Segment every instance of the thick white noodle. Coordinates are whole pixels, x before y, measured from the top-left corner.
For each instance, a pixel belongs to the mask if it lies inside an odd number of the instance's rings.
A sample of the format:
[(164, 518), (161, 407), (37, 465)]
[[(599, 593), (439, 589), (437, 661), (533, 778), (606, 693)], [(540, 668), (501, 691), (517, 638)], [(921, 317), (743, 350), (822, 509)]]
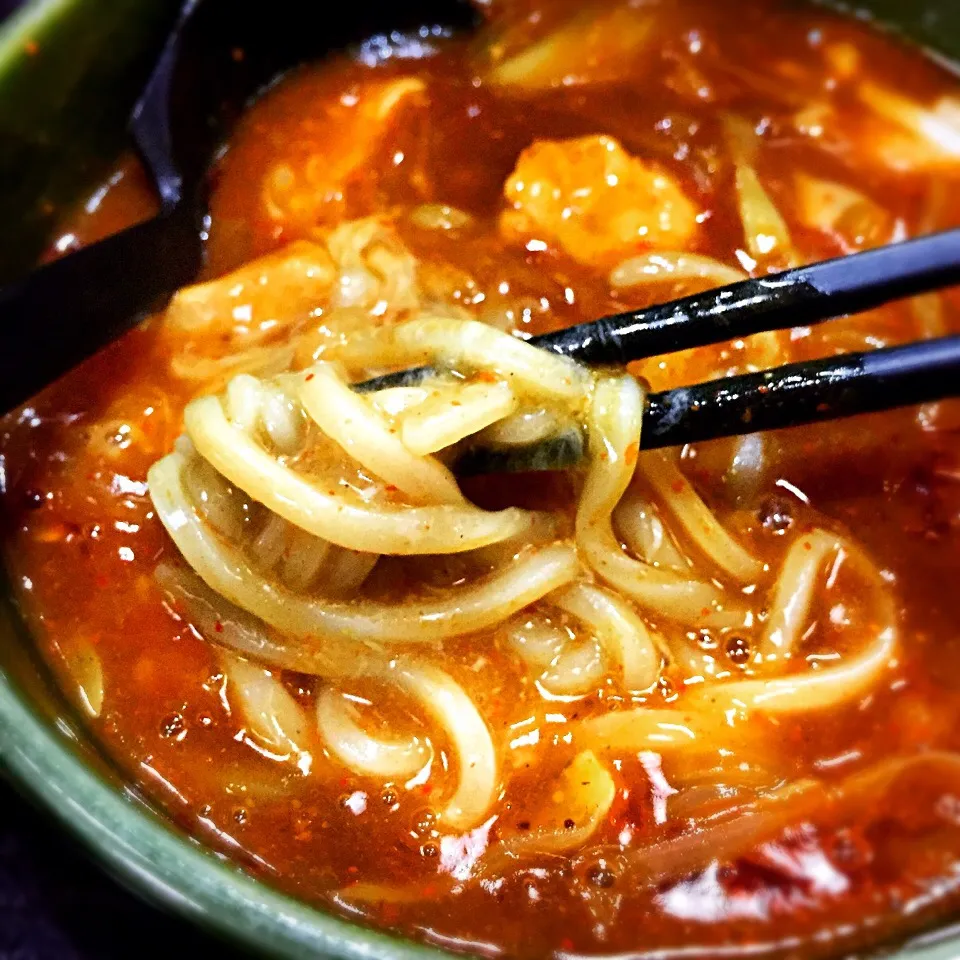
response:
[(690, 572), (690, 564), (683, 556), (661, 518), (656, 507), (631, 488), (626, 493), (614, 512), (614, 528), (630, 551), (646, 563), (658, 567), (663, 567), (679, 572)]
[(308, 748), (314, 738), (310, 731), (311, 725), (303, 708), (292, 696), (273, 672), (225, 650), (220, 650), (220, 661), (226, 680), (226, 697), (231, 706), (239, 711), (247, 727), (247, 733), (253, 736), (260, 747), (281, 758), (295, 760), (303, 773), (309, 772), (312, 759)]
[(600, 378), (595, 389), (589, 421), (589, 464), (576, 519), (577, 542), (586, 560), (599, 576), (651, 612), (689, 623), (717, 626), (735, 626), (743, 623), (745, 615), (743, 605), (728, 601), (722, 590), (712, 583), (686, 578), (674, 572), (656, 568), (627, 556), (613, 534), (612, 514), (631, 481), (638, 451), (644, 401), (642, 390), (632, 376)]
[(669, 281), (705, 280), (708, 285), (717, 287), (731, 284), (747, 279), (747, 274), (740, 270), (729, 266), (711, 257), (679, 251), (658, 251), (643, 254), (627, 259), (614, 268), (609, 277), (611, 287), (619, 289)]
[(624, 686), (633, 691), (646, 690), (658, 681), (661, 662), (660, 654), (644, 622), (626, 602), (606, 590), (582, 582), (571, 585), (551, 596), (550, 601), (588, 627), (601, 643), (611, 658), (621, 668)]
[(431, 759), (430, 747), (419, 737), (413, 736), (404, 739), (376, 736), (364, 728), (356, 718), (357, 708), (339, 692), (327, 687), (317, 697), (317, 724), (328, 749), (346, 767), (359, 775), (378, 777), (384, 780), (408, 779), (424, 767)]
[(304, 650), (331, 637), (386, 644), (435, 642), (495, 625), (541, 597), (574, 580), (580, 569), (575, 549), (570, 544), (557, 544), (525, 553), (503, 569), (477, 583), (450, 591), (447, 596), (384, 605), (368, 601), (338, 602), (296, 594), (253, 570), (241, 552), (205, 529), (183, 487), (183, 456), (175, 452), (154, 465), (147, 474), (158, 515), (186, 560), (211, 589), (278, 630), (302, 637)]
[(714, 704), (725, 704), (748, 710), (756, 709), (768, 713), (788, 713), (827, 709), (864, 695), (877, 685), (882, 675), (897, 665), (897, 631), (892, 625), (881, 630), (871, 644), (857, 656), (848, 659), (839, 666), (806, 670), (796, 674), (767, 680), (757, 679), (713, 685), (697, 691), (696, 696)]
[(763, 571), (763, 564), (754, 558), (726, 531), (700, 497), (669, 455), (656, 451), (650, 451), (641, 456), (638, 463), (638, 470), (649, 483), (661, 501), (698, 549), (704, 554), (721, 570), (740, 584), (752, 583)]
[(808, 618), (818, 576), (829, 556), (842, 548), (839, 538), (820, 528), (796, 538), (786, 554), (775, 586), (769, 615), (756, 657), (759, 663), (790, 657), (796, 647), (802, 629)]
[(492, 373), (510, 384), (516, 394), (559, 400), (569, 404), (581, 404), (590, 383), (590, 375), (584, 368), (570, 360), (537, 348), (519, 339), (482, 323), (424, 315), (419, 319), (371, 331), (365, 336), (359, 336), (335, 351), (335, 357), (353, 365), (358, 361), (385, 366), (401, 366), (422, 363), (434, 363), (465, 372), (476, 370)]
[(432, 397), (413, 409), (402, 418), (401, 437), (404, 446), (415, 454), (426, 455), (448, 447), (514, 413), (519, 403), (508, 383), (501, 381), (494, 383), (471, 383), (464, 386), (452, 397), (437, 396)]
[(529, 514), (516, 508), (490, 513), (471, 506), (446, 504), (428, 507), (375, 507), (333, 493), (301, 476), (267, 452), (247, 432), (229, 421), (218, 398), (205, 396), (191, 402), (184, 413), (187, 432), (199, 453), (233, 484), (278, 515), (310, 533), (350, 549), (398, 555), (463, 552), (513, 536), (530, 524)]
[(305, 372), (299, 384), (299, 397), (305, 411), (327, 436), (333, 439), (344, 451), (376, 476), (397, 488), (414, 503), (433, 504), (464, 504), (464, 499), (453, 476), (447, 468), (434, 459), (414, 454), (365, 397), (350, 389), (338, 376), (331, 365), (320, 363)]
[(395, 671), (395, 682), (419, 703), (424, 712), (445, 731), (456, 754), (458, 767), (458, 786), (440, 813), (442, 823), (455, 830), (466, 830), (478, 825), (495, 801), (499, 784), (497, 755), (490, 732), (473, 701), (460, 685), (444, 672), (425, 663), (399, 667)]
[[(866, 695), (880, 683), (883, 676), (898, 665), (898, 639), (896, 611), (890, 592), (870, 558), (856, 546), (822, 531), (815, 531), (823, 541), (820, 545), (823, 559), (834, 548), (842, 549), (844, 564), (856, 570), (866, 580), (870, 629), (875, 631), (873, 639), (857, 654), (843, 660), (839, 665), (825, 667), (813, 666), (800, 672), (768, 679), (759, 678), (714, 685), (700, 689), (692, 694), (695, 699), (747, 711), (758, 710), (768, 713), (790, 713), (827, 709)], [(801, 584), (802, 618), (799, 610), (791, 613), (791, 627), (798, 632), (809, 617), (813, 593)], [(816, 552), (817, 547), (811, 546), (811, 553)]]

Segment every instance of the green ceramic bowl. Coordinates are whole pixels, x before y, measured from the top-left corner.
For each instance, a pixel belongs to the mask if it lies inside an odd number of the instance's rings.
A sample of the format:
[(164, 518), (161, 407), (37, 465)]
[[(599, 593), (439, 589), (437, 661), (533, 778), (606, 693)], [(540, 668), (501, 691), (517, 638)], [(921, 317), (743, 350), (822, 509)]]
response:
[[(128, 788), (90, 740), (35, 655), (27, 633), (0, 582), (0, 770), (82, 842), (107, 870), (137, 893), (255, 951), (275, 957), (424, 958), (443, 956), (439, 951), (369, 930), (310, 908), (258, 882), (173, 828), (163, 816)], [(91, 188), (123, 146), (124, 119), (179, 5), (175, 0), (32, 0), (0, 33), (0, 283), (23, 272), (34, 262), (52, 228), (55, 208)], [(945, 56), (960, 61), (960, 4), (955, 0), (855, 0), (848, 6), (865, 10)], [(953, 928), (914, 941), (897, 954), (903, 960), (953, 960), (960, 955), (960, 930)]]

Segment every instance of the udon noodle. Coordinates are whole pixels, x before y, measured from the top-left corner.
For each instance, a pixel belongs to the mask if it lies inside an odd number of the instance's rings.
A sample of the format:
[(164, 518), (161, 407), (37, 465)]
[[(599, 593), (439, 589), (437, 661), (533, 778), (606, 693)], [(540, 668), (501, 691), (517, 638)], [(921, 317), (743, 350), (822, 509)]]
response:
[[(683, 654), (659, 628), (736, 630), (749, 642), (750, 654), (738, 677), (709, 676), (691, 696), (690, 715), (664, 737), (666, 719), (650, 708), (592, 717), (573, 736), (585, 747), (573, 762), (595, 772), (582, 782), (565, 772), (565, 802), (599, 823), (613, 796), (597, 801), (595, 780), (610, 777), (590, 746), (690, 751), (689, 739), (737, 738), (748, 714), (819, 711), (857, 697), (897, 665), (897, 622), (877, 571), (864, 549), (823, 528), (798, 533), (784, 544), (779, 567), (760, 562), (707, 507), (669, 453), (639, 453), (645, 385), (627, 372), (591, 371), (475, 321), (430, 313), (345, 337), (304, 370), (272, 377), (235, 376), (221, 394), (197, 397), (185, 409), (183, 438), (147, 474), (153, 503), (186, 566), (165, 565), (159, 576), (176, 610), (222, 649), (229, 690), (264, 749), (290, 748), (290, 759), (301, 764), (307, 743), (357, 774), (384, 782), (435, 775), (433, 743), (450, 743), (457, 761), (442, 782), (441, 829), (470, 830), (490, 815), (504, 780), (503, 751), (468, 691), (443, 670), (444, 644), (486, 629), (503, 633), (530, 680), (558, 698), (583, 695), (607, 677), (627, 695), (653, 692), (664, 665)], [(569, 501), (547, 511), (481, 509), (469, 501), (449, 469), (459, 445), (535, 415), (585, 431), (587, 454)], [(820, 584), (841, 569), (867, 584), (861, 617), (873, 634), (820, 670), (803, 661), (803, 639)], [(425, 738), (367, 730), (345, 694), (358, 677), (398, 692), (426, 724)], [(347, 377), (422, 362), (438, 369), (435, 381), (365, 394), (352, 390)], [(400, 602), (364, 595), (364, 583), (385, 558), (392, 558), (391, 577), (414, 585)], [(294, 670), (320, 679), (315, 708), (295, 705), (273, 670)], [(540, 830), (506, 843), (512, 857), (559, 850), (554, 831)], [(458, 558), (462, 574), (444, 589), (415, 585), (444, 555)], [(581, 823), (565, 848), (584, 845), (593, 829)], [(614, 528), (635, 528), (627, 547)]]

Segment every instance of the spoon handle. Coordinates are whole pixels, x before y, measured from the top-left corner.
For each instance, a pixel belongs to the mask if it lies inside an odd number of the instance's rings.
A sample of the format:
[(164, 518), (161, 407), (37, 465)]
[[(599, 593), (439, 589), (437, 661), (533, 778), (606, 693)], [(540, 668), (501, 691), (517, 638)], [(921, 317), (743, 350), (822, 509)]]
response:
[(170, 292), (189, 281), (200, 268), (201, 249), (194, 218), (177, 210), (139, 224), (46, 265), (0, 293), (0, 414), (17, 406), (138, 323), (148, 311), (161, 305)]

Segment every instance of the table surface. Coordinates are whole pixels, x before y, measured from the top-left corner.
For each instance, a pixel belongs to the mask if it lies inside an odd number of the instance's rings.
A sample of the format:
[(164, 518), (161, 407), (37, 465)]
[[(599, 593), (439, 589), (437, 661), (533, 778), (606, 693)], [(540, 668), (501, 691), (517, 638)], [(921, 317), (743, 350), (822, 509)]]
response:
[(63, 832), (4, 785), (0, 784), (0, 960), (127, 960), (131, 957), (229, 957), (235, 951), (185, 924), (142, 903), (108, 878)]
[[(180, 921), (147, 906), (114, 883), (62, 831), (0, 781), (0, 960), (127, 960), (132, 956), (201, 957), (228, 957), (235, 951)], [(0, 0), (0, 20), (18, 5), (19, 0)]]

